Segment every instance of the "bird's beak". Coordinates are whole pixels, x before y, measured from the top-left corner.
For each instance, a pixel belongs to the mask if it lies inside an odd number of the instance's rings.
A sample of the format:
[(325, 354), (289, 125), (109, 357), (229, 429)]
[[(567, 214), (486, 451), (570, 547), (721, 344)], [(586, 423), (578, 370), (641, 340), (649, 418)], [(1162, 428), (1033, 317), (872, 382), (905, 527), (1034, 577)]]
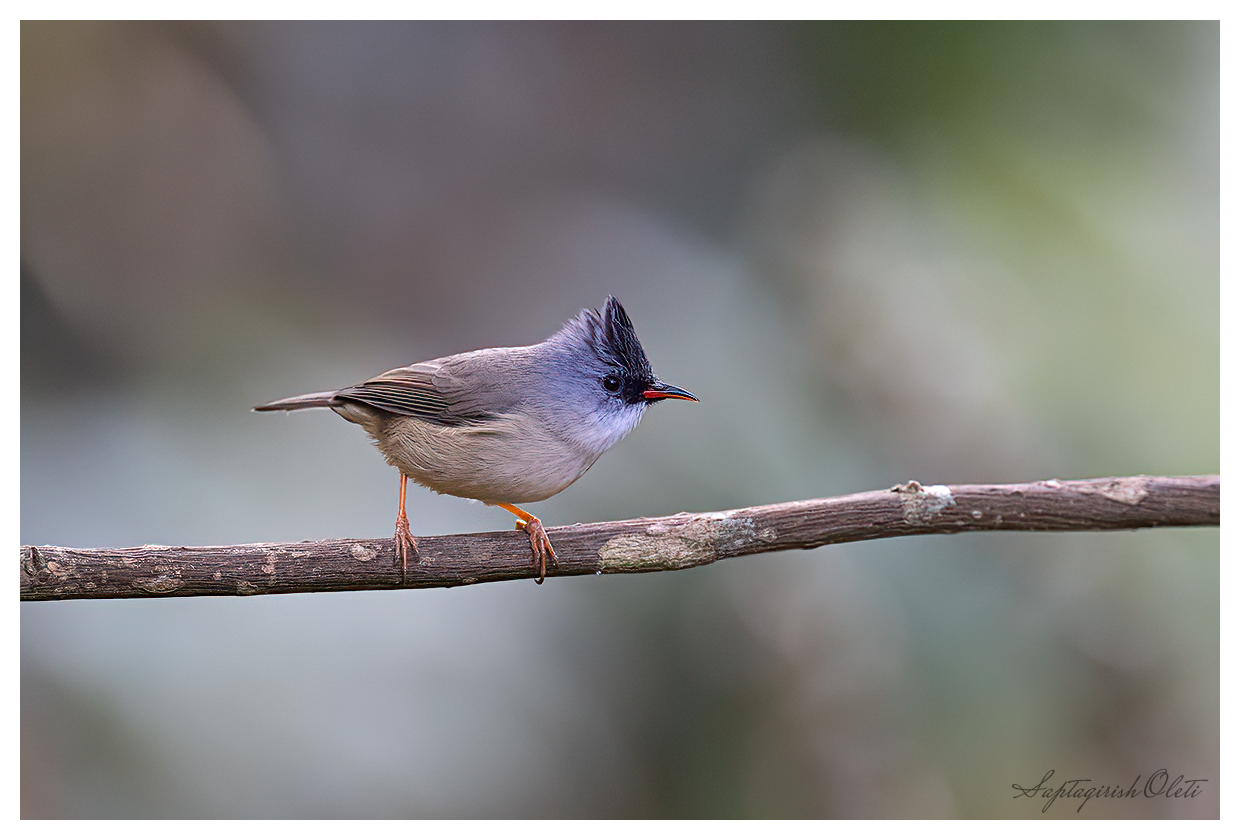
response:
[(655, 401), (668, 398), (692, 401), (698, 401), (694, 395), (687, 391), (676, 386), (661, 382), (656, 380), (649, 388), (642, 393), (643, 398), (649, 401)]

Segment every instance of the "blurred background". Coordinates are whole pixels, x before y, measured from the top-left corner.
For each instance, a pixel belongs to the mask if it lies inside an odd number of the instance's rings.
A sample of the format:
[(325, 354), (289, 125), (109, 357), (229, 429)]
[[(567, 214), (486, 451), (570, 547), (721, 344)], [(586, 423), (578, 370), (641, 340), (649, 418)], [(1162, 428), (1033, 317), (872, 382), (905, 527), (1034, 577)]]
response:
[[(359, 429), (326, 412), (255, 416), (250, 406), (290, 394), (349, 385), (397, 365), (485, 346), (535, 343), (610, 293), (625, 303), (659, 375), (700, 395), (701, 404), (662, 405), (571, 489), (533, 508), (548, 525), (726, 508), (923, 484), (1219, 471), (1219, 28), (1217, 24), (553, 24), (23, 23), (21, 36), (21, 543), (68, 545), (212, 544), (391, 535), (398, 480)], [(996, 534), (902, 539), (744, 558), (680, 573), (513, 582), (435, 591), (21, 605), (21, 809), (29, 817), (1218, 817), (1219, 753), (1219, 530), (1202, 529), (1099, 534)], [(1083, 779), (1123, 788), (1160, 770), (1206, 781), (1199, 796), (1055, 803), (1015, 798), (1012, 786)], [(408, 504), (415, 534), (511, 529), (507, 513), (416, 488)]]

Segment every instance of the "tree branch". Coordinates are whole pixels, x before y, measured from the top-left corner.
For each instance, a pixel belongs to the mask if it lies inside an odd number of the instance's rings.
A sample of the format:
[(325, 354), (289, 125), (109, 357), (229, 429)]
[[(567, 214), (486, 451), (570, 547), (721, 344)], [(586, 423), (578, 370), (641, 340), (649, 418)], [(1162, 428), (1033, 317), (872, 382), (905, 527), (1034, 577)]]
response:
[[(981, 531), (1075, 531), (1220, 524), (1220, 476), (1174, 478), (1144, 476), (1002, 485), (920, 486), (916, 481), (881, 491), (715, 512), (549, 528), (559, 559), (548, 576), (658, 571), (705, 565), (727, 557), (889, 537)], [(409, 564), (405, 581), (394, 559), (392, 539), (342, 539), (311, 542), (203, 547), (146, 546), (116, 550), (21, 546), (21, 600), (260, 594), (441, 587), (532, 577), (534, 572), (527, 535), (513, 531), (418, 538), (420, 562)]]

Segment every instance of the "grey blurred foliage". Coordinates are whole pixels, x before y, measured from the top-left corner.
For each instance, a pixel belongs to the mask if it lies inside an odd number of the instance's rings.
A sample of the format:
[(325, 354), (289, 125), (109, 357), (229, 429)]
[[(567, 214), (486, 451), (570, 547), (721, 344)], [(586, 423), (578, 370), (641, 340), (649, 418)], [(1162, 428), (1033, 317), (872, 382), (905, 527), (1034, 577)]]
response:
[[(610, 292), (626, 303), (658, 374), (699, 394), (700, 405), (663, 405), (573, 488), (535, 508), (547, 524), (715, 509), (880, 488), (902, 481), (977, 482), (1219, 471), (1219, 25), (1210, 23), (920, 24), (23, 23), (21, 30), (21, 542), (58, 545), (211, 544), (390, 534), (398, 481), (357, 430), (328, 413), (257, 417), (250, 405), (303, 391), (343, 386), (397, 365), (481, 346), (535, 342)], [(1095, 535), (987, 535), (911, 539), (756, 557), (674, 574), (489, 585), (448, 591), (21, 605), (21, 797), (23, 817), (1041, 817), (1042, 800), (1014, 799), (1012, 785), (1083, 778), (1121, 787), (1160, 770), (1206, 780), (1199, 797), (1055, 802), (1045, 817), (1218, 817), (1219, 804), (1219, 539), (1217, 530)], [(506, 513), (417, 490), (409, 505), (415, 534), (511, 528)]]

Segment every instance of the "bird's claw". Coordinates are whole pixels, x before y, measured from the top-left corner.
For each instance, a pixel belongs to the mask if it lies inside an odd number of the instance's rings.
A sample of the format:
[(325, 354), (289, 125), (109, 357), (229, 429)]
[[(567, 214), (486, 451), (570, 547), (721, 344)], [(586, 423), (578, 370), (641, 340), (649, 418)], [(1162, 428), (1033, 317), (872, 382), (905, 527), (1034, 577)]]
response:
[(537, 584), (542, 584), (545, 579), (548, 558), (554, 564), (556, 560), (556, 555), (548, 536), (540, 520), (536, 517), (531, 517), (526, 523), (518, 521), (516, 526), (519, 530), (524, 530), (529, 538), (532, 550), (534, 563), (538, 571)]
[(420, 560), (416, 541), (410, 531), (408, 518), (402, 509), (398, 515), (394, 540), (395, 555), (401, 569), (401, 582), (403, 586), (406, 581), (408, 564), (411, 558), (415, 563)]

